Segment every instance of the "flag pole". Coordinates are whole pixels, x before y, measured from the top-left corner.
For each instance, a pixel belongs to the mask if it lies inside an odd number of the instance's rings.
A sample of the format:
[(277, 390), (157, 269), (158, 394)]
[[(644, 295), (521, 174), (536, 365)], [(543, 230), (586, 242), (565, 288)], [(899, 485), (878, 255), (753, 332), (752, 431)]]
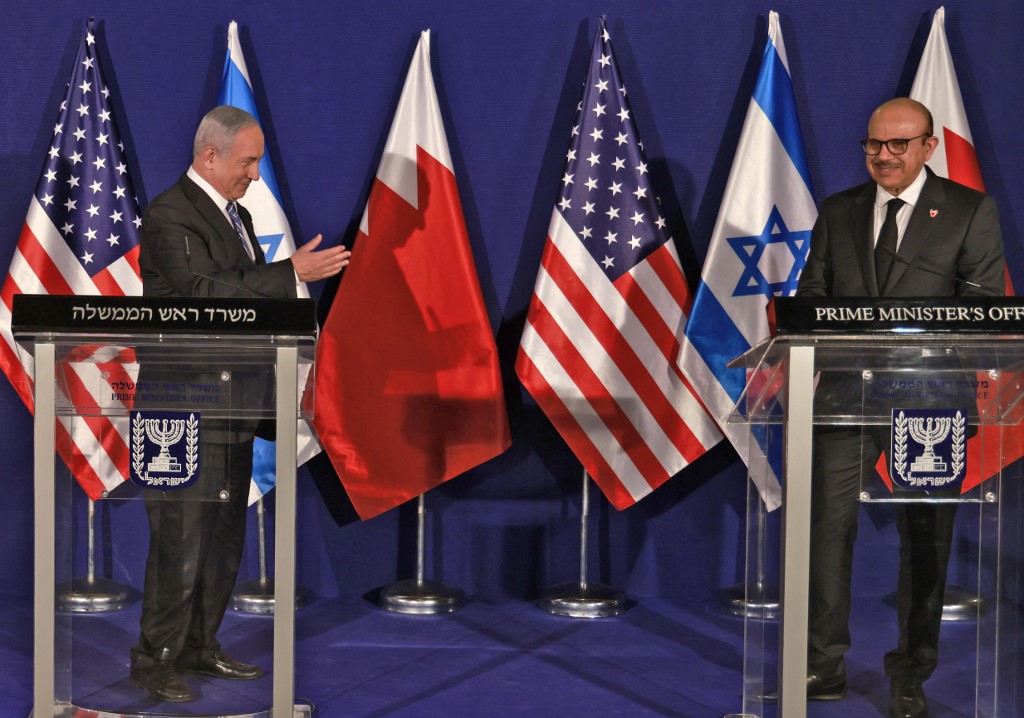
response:
[(464, 604), (464, 593), (461, 589), (448, 586), (440, 582), (425, 579), (425, 552), (426, 518), (425, 494), (420, 494), (417, 501), (417, 539), (416, 578), (399, 581), (382, 589), (380, 593), (380, 604), (382, 608), (394, 613), (414, 615), (435, 615), (454, 612)]
[(556, 584), (548, 589), (541, 601), (541, 607), (551, 614), (579, 618), (600, 618), (618, 615), (625, 610), (625, 597), (622, 592), (599, 583), (588, 582), (588, 531), (590, 507), (589, 496), (589, 474), (584, 468), (582, 487), (580, 521), (580, 580)]
[[(257, 543), (259, 577), (239, 584), (232, 596), (230, 608), (238, 612), (256, 614), (271, 614), (275, 612), (274, 580), (268, 577), (265, 520), (265, 508), (262, 496), (256, 502), (258, 545)], [(304, 606), (305, 591), (296, 585), (295, 608)]]
[(122, 610), (128, 603), (128, 588), (117, 582), (103, 578), (97, 578), (95, 572), (96, 535), (95, 528), (95, 503), (90, 497), (87, 509), (87, 570), (85, 579), (75, 579), (57, 588), (57, 610), (75, 613), (96, 613)]

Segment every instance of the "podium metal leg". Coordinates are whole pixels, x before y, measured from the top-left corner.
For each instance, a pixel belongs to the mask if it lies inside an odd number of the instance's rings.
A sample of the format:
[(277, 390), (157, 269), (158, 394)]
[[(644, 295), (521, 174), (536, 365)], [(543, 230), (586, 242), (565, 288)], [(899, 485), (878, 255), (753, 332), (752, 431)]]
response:
[(778, 715), (788, 718), (805, 718), (807, 714), (806, 703), (806, 687), (809, 593), (809, 551), (812, 461), (810, 431), (800, 432), (797, 427), (811, 427), (813, 423), (813, 393), (814, 347), (792, 347), (789, 354), (787, 371), (788, 379), (784, 457), (786, 470), (781, 522), (781, 575), (779, 588), (782, 610), (779, 620), (779, 672)]
[(541, 607), (551, 614), (577, 618), (600, 618), (618, 615), (625, 610), (625, 597), (622, 592), (602, 584), (587, 582), (588, 548), (589, 500), (589, 483), (587, 471), (584, 469), (581, 505), (580, 530), (580, 578), (578, 582), (569, 582), (557, 584), (548, 588), (540, 603)]
[(426, 521), (425, 494), (418, 496), (417, 511), (417, 566), (415, 579), (399, 581), (381, 590), (379, 601), (382, 608), (394, 613), (413, 615), (435, 615), (454, 612), (464, 604), (464, 592), (460, 589), (448, 586), (440, 582), (425, 579), (425, 531)]
[(297, 502), (296, 479), (296, 437), (297, 421), (294, 401), (285, 398), (298, 396), (298, 352), (295, 346), (282, 346), (277, 349), (276, 416), (277, 431), (276, 454), (276, 504), (277, 512), (275, 524), (275, 607), (273, 631), (273, 685), (272, 716), (295, 716), (294, 685), (296, 562), (296, 510)]
[(53, 344), (41, 342), (35, 346), (34, 422), (34, 540), (33, 705), (48, 710), (55, 705), (54, 665), (55, 657), (55, 585), (55, 476), (54, 462), (55, 448), (54, 428), (55, 374), (55, 348)]

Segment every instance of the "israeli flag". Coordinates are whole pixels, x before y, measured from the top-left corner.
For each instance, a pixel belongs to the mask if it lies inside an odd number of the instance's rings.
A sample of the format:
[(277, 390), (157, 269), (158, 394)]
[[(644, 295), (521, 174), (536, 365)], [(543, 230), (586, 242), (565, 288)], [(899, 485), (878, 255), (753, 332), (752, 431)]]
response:
[[(808, 255), (810, 235), (817, 213), (795, 103), (793, 88), (777, 12), (769, 14), (769, 37), (702, 272), (701, 280), (685, 332), (686, 337), (680, 359), (681, 368), (740, 456), (749, 465), (756, 460), (765, 436), (751, 434), (751, 425), (726, 423), (745, 386), (745, 369), (726, 369), (726, 364), (770, 335), (765, 310), (770, 297), (793, 295)], [(780, 504), (779, 458), (769, 457), (767, 476), (753, 476), (770, 511)]]
[[(260, 181), (251, 184), (241, 204), (251, 213), (259, 242), (269, 263), (290, 257), (296, 247), (283, 207), (280, 190), (267, 148), (259, 163)], [(233, 106), (246, 111), (260, 122), (253, 89), (239, 41), (237, 22), (231, 21), (228, 28), (227, 51), (217, 104)], [(250, 488), (249, 505), (253, 503), (273, 488), (276, 481), (274, 443), (255, 439), (253, 478)], [(304, 421), (299, 424), (297, 443), (297, 465), (301, 465), (321, 451), (311, 427)], [(297, 297), (309, 298), (308, 287), (302, 282), (297, 282)], [(304, 387), (306, 378), (299, 377), (300, 393)]]

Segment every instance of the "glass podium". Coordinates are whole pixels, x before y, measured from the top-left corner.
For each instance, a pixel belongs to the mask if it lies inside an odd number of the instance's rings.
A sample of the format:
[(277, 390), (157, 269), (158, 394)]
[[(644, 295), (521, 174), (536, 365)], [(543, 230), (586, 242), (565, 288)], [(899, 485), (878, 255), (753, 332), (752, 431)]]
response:
[[(778, 591), (779, 621), (749, 612), (744, 629), (743, 716), (774, 717), (885, 715), (890, 683), (883, 669), (883, 654), (897, 646), (898, 628), (892, 597), (897, 589), (901, 543), (895, 527), (898, 514), (919, 516), (920, 506), (955, 517), (953, 543), (946, 585), (965, 583), (970, 600), (954, 631), (944, 619), (935, 674), (923, 684), (935, 715), (993, 717), (1016, 715), (1020, 658), (1021, 604), (1020, 471), (1024, 404), (1024, 301), (996, 297), (974, 299), (775, 299), (773, 310), (777, 332), (729, 366), (746, 371), (746, 387), (729, 421), (749, 425), (746, 603), (759, 607)], [(845, 656), (849, 693), (840, 703), (806, 701), (813, 451), (812, 436), (843, 444), (859, 475), (859, 533), (854, 554), (849, 649)], [(908, 559), (924, 566), (908, 538)]]
[[(298, 421), (311, 418), (316, 324), (313, 300), (39, 296), (17, 295), (13, 311), (13, 335), (34, 360), (34, 716), (244, 716), (250, 717), (307, 715), (294, 701), (295, 515), (296, 435)], [(145, 580), (149, 535), (147, 512), (173, 504), (202, 503), (182, 511), (213, 509), (250, 488), (228, 485), (221, 462), (232, 463), (232, 451), (254, 435), (276, 439), (275, 610), (272, 616), (230, 617), (231, 629), (224, 650), (265, 669), (265, 677), (243, 682), (185, 677), (197, 700), (185, 703), (160, 703), (129, 680), (131, 650), (139, 640), (139, 602), (118, 614), (76, 613), (59, 610), (54, 587), (68, 583), (82, 562), (80, 541), (71, 530), (84, 489), (91, 499), (114, 505), (117, 538), (106, 548), (107, 558), (138, 596)]]

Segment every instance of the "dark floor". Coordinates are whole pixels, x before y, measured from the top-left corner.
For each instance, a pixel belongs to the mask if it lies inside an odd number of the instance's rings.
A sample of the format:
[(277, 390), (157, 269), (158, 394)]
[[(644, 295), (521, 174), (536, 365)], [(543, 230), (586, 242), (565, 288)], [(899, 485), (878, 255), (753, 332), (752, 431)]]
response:
[[(360, 599), (315, 599), (297, 613), (296, 697), (314, 704), (317, 717), (394, 716), (591, 716), (715, 718), (742, 710), (743, 621), (720, 614), (715, 607), (687, 606), (684, 601), (649, 599), (636, 602), (620, 617), (592, 620), (553, 617), (529, 603), (471, 601), (455, 614), (436, 617), (394, 616)], [(201, 698), (185, 706), (156, 705), (127, 680), (128, 652), (136, 637), (139, 609), (137, 602), (122, 612), (77, 616), (67, 621), (73, 635), (72, 692), (74, 704), (93, 709), (195, 715), (260, 712), (271, 703), (271, 679), (236, 683), (193, 677), (186, 679)], [(854, 718), (885, 715), (888, 685), (879, 665), (892, 635), (893, 613), (880, 600), (857, 601), (853, 647), (848, 658), (850, 694), (842, 703), (810, 705), (811, 718)], [(972, 622), (944, 625), (941, 668), (926, 686), (934, 718), (975, 715), (976, 625)], [(23, 718), (31, 709), (31, 607), (24, 598), (4, 600), (0, 621), (0, 717)], [(235, 657), (270, 667), (272, 624), (267, 618), (228, 614), (221, 635), (225, 649)], [(999, 716), (1023, 715), (1014, 692), (1005, 690)], [(1020, 644), (1006, 641), (1008, 651)]]

